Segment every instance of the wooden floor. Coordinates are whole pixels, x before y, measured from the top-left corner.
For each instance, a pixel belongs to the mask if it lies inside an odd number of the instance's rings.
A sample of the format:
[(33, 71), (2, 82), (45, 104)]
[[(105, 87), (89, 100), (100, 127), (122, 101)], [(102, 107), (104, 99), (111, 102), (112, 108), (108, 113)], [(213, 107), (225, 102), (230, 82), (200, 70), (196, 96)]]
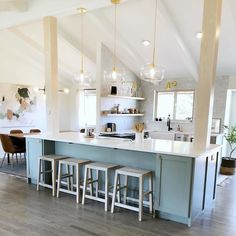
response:
[(90, 202), (84, 206), (76, 205), (74, 198), (64, 194), (60, 199), (51, 197), (51, 192), (47, 190), (37, 192), (35, 186), (26, 184), (25, 180), (4, 174), (0, 174), (0, 235), (30, 235), (28, 236), (41, 235), (50, 236), (57, 235), (70, 236), (74, 235), (85, 236), (132, 236), (130, 235), (139, 236), (157, 235), (170, 236), (175, 235), (188, 236), (236, 236), (236, 177), (216, 189), (218, 194), (214, 209), (207, 211), (200, 217), (196, 220), (191, 228), (184, 225), (159, 219), (153, 219), (146, 214), (143, 222), (138, 222), (136, 213), (131, 212), (124, 210), (120, 210), (114, 214), (104, 212), (103, 204)]

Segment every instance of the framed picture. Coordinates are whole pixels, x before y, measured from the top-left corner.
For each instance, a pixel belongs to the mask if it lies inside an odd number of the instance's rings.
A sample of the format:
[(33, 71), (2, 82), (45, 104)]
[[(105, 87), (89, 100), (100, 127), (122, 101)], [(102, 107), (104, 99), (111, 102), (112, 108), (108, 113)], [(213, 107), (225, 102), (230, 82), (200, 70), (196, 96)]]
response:
[(212, 120), (211, 131), (212, 133), (219, 134), (221, 131), (221, 119), (219, 118), (213, 118)]

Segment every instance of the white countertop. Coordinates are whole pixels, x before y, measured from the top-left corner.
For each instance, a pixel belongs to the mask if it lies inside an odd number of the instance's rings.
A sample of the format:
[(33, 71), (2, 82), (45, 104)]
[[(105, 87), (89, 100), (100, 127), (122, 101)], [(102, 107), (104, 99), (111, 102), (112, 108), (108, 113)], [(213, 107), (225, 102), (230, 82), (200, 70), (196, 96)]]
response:
[(145, 140), (140, 143), (126, 139), (97, 137), (99, 138), (85, 138), (83, 134), (76, 132), (63, 132), (65, 133), (53, 134), (38, 134), (27, 136), (25, 137), (29, 138), (39, 138), (39, 139), (56, 141), (88, 145), (101, 147), (114, 148), (126, 150), (153, 153), (182, 156), (194, 158), (204, 155), (209, 152), (214, 152), (220, 149), (222, 147), (219, 145), (211, 145), (205, 149), (195, 147), (194, 143), (187, 142), (173, 141), (169, 140), (151, 139)]

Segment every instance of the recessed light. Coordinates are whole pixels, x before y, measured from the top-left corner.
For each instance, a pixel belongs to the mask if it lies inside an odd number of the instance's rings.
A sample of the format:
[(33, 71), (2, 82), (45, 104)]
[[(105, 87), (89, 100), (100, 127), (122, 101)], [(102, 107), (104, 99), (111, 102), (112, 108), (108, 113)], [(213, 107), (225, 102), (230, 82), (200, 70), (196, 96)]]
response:
[(201, 32), (197, 32), (199, 33), (196, 33), (195, 37), (199, 39), (201, 39), (203, 37), (203, 33)]
[(145, 47), (149, 46), (151, 44), (149, 40), (143, 40), (142, 43)]

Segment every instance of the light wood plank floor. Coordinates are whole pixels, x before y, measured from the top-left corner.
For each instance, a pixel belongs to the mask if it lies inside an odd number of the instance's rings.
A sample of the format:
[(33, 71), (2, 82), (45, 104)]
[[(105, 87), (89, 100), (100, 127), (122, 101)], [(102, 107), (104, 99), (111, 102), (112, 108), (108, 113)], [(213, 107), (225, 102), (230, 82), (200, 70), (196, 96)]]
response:
[(84, 206), (80, 205), (76, 205), (74, 197), (64, 195), (59, 199), (51, 197), (51, 191), (45, 190), (37, 192), (35, 186), (26, 184), (25, 180), (4, 174), (0, 174), (0, 235), (27, 235), (31, 236), (38, 235), (53, 236), (59, 235), (100, 236), (147, 236), (152, 235), (173, 236), (236, 236), (236, 178), (234, 178), (228, 183), (217, 188), (218, 197), (216, 201), (216, 205), (214, 209), (206, 211), (203, 215), (196, 220), (191, 228), (184, 225), (159, 219), (153, 219), (146, 214), (143, 222), (138, 222), (136, 213), (124, 210), (119, 210), (114, 215), (104, 212), (104, 208), (102, 204), (90, 201)]

